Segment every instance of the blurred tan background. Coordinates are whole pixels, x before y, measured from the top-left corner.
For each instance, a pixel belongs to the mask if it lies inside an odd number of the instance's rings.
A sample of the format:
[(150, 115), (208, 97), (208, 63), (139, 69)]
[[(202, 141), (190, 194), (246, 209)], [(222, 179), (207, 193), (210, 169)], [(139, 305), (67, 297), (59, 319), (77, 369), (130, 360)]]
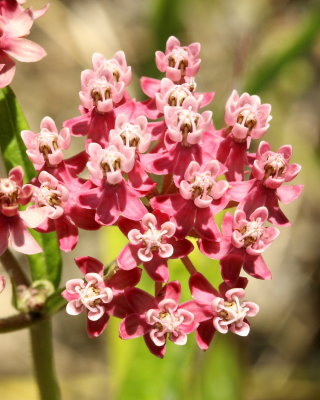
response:
[[(138, 78), (140, 74), (158, 77), (154, 64), (154, 50), (164, 49), (166, 38), (175, 33), (185, 45), (198, 40), (202, 46), (202, 64), (197, 80), (199, 91), (216, 91), (216, 96), (211, 106), (217, 128), (221, 126), (225, 101), (233, 88), (259, 94), (263, 102), (272, 104), (273, 118), (269, 132), (264, 137), (275, 149), (290, 142), (294, 148), (294, 161), (303, 165), (303, 171), (294, 182), (306, 184), (303, 196), (293, 204), (283, 207), (293, 222), (293, 228), (281, 228), (281, 236), (264, 255), (273, 274), (271, 283), (250, 279), (247, 297), (261, 305), (260, 315), (252, 321), (252, 331), (247, 339), (231, 339), (230, 345), (237, 354), (241, 372), (241, 390), (231, 398), (222, 391), (216, 395), (203, 393), (201, 398), (224, 400), (320, 400), (320, 295), (319, 291), (320, 275), (320, 195), (319, 174), (320, 162), (320, 115), (319, 111), (320, 85), (320, 2), (308, 0), (170, 0), (52, 0), (49, 10), (45, 16), (36, 21), (30, 38), (43, 46), (49, 55), (42, 61), (34, 64), (18, 64), (16, 77), (12, 86), (22, 105), (32, 130), (37, 131), (41, 119), (46, 115), (53, 117), (59, 127), (65, 119), (77, 116), (80, 71), (91, 66), (91, 54), (99, 51), (109, 58), (119, 49), (123, 49), (135, 74), (130, 93), (139, 99), (143, 99)], [(57, 369), (62, 384), (64, 400), (136, 399), (133, 394), (126, 397), (113, 390), (113, 370), (117, 360), (111, 358), (106, 337), (90, 341), (86, 335), (84, 318), (68, 318), (62, 311), (54, 320)], [(24, 331), (0, 336), (0, 400), (36, 400), (36, 390), (31, 378), (31, 367), (28, 333)], [(66, 256), (63, 282), (77, 274), (73, 259), (76, 255), (88, 255), (109, 259), (105, 231), (97, 236), (83, 232), (76, 250)], [(10, 305), (9, 288), (0, 297), (1, 315), (9, 315), (13, 311)], [(219, 388), (231, 385), (229, 371), (223, 371)], [(36, 10), (46, 2), (41, 0), (27, 2)], [(182, 395), (169, 393), (163, 399), (180, 399)], [(158, 399), (154, 393), (150, 393), (149, 400)]]

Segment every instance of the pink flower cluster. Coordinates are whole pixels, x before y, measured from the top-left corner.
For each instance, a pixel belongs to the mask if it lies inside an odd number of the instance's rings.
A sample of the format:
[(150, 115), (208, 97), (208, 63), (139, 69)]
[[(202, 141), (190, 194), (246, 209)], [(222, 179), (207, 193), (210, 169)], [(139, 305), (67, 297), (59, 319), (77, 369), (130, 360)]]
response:
[[(86, 311), (89, 336), (99, 336), (111, 316), (121, 318), (120, 338), (127, 339), (143, 336), (150, 351), (157, 356), (164, 357), (167, 338), (180, 346), (186, 343), (188, 334), (195, 331), (198, 345), (203, 350), (207, 349), (216, 331), (224, 334), (229, 331), (245, 337), (250, 329), (248, 318), (256, 315), (260, 307), (244, 299), (248, 279), (241, 276), (242, 269), (251, 276), (260, 279), (271, 279), (271, 273), (262, 256), (263, 251), (269, 247), (279, 234), (278, 226), (290, 225), (278, 203), (291, 203), (302, 191), (302, 185), (287, 185), (300, 171), (300, 165), (290, 163), (292, 149), (288, 144), (273, 152), (267, 142), (261, 142), (256, 153), (250, 152), (251, 140), (260, 139), (269, 128), (271, 105), (262, 103), (258, 96), (233, 91), (225, 106), (225, 126), (219, 130), (214, 127), (211, 111), (202, 110), (213, 100), (214, 93), (198, 93), (195, 80), (200, 64), (198, 42), (185, 47), (174, 37), (169, 37), (165, 52), (156, 52), (157, 67), (167, 75), (161, 80), (141, 78), (142, 89), (149, 98), (141, 103), (130, 96), (126, 89), (131, 80), (131, 70), (122, 51), (118, 52), (110, 60), (99, 54), (92, 55), (92, 68), (81, 73), (80, 114), (64, 123), (60, 132), (51, 118), (46, 117), (41, 121), (40, 132), (23, 131), (22, 136), (29, 157), (39, 175), (27, 185), (22, 186), (22, 174), (19, 169), (11, 171), (9, 178), (0, 180), (1, 239), (11, 236), (13, 245), (25, 253), (37, 250), (27, 234), (26, 227), (34, 227), (41, 232), (57, 232), (61, 250), (70, 251), (77, 245), (79, 229), (95, 230), (103, 226), (116, 226), (128, 237), (128, 243), (121, 251), (112, 268), (105, 269), (101, 262), (91, 257), (77, 258), (76, 263), (84, 276), (67, 282), (63, 297), (68, 301), (67, 312), (73, 316)], [(189, 237), (196, 238), (197, 246), (203, 254), (220, 262), (223, 282), (217, 291), (189, 260), (188, 256), (195, 248)], [(181, 259), (191, 275), (189, 283), (192, 299), (181, 304), (181, 284), (170, 280), (170, 259)], [(64, 152), (70, 145), (71, 136), (86, 136), (85, 151), (65, 160)], [(156, 284), (154, 296), (136, 287), (142, 274), (141, 265)], [(234, 213), (226, 212), (220, 229), (214, 217), (222, 211), (234, 207)], [(31, 200), (32, 204), (23, 211), (18, 211), (18, 204), (26, 204)], [(86, 168), (89, 179), (78, 177)], [(1, 240), (2, 252), (7, 247), (6, 241)]]

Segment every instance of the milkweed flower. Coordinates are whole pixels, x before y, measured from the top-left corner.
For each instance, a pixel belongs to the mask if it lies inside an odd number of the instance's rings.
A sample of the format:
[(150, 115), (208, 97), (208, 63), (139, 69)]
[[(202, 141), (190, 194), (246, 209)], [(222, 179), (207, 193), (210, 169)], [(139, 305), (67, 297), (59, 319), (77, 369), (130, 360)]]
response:
[(14, 1), (6, 1), (2, 0), (0, 3), (0, 64), (5, 65), (0, 71), (0, 88), (4, 87), (10, 84), (15, 74), (15, 62), (12, 57), (19, 61), (26, 62), (33, 62), (41, 60), (46, 54), (45, 50), (37, 44), (25, 38), (29, 34), (35, 18), (39, 17), (45, 13), (47, 8), (35, 12), (29, 9), (25, 9), (18, 2)]

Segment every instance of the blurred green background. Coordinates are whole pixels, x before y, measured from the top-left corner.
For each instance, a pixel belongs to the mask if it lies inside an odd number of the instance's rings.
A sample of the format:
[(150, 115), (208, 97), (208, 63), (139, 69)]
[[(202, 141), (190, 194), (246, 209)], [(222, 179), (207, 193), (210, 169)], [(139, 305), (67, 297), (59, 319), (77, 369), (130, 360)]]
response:
[[(139, 86), (139, 75), (159, 76), (154, 63), (154, 50), (163, 49), (168, 36), (176, 34), (184, 45), (197, 41), (202, 45), (202, 65), (197, 80), (199, 91), (216, 91), (216, 96), (211, 106), (217, 128), (221, 127), (225, 102), (233, 88), (261, 96), (263, 102), (272, 104), (273, 118), (269, 132), (264, 137), (275, 148), (290, 142), (294, 147), (294, 161), (303, 165), (303, 171), (295, 182), (306, 184), (303, 196), (296, 202), (284, 208), (293, 223), (293, 228), (281, 229), (281, 236), (264, 255), (274, 276), (271, 283), (250, 279), (247, 298), (260, 304), (262, 310), (252, 322), (252, 330), (248, 338), (217, 335), (209, 351), (204, 354), (196, 347), (192, 335), (184, 348), (169, 343), (165, 360), (159, 360), (149, 354), (142, 340), (121, 341), (117, 335), (118, 321), (113, 319), (105, 335), (96, 340), (87, 339), (84, 317), (73, 318), (62, 312), (54, 318), (54, 334), (57, 367), (64, 400), (192, 400), (315, 400), (320, 398), (320, 269), (320, 218), (319, 158), (320, 154), (320, 0), (52, 0), (48, 13), (36, 22), (30, 37), (47, 49), (48, 55), (43, 61), (33, 64), (19, 64), (13, 86), (33, 130), (37, 131), (42, 116), (49, 115), (60, 125), (66, 119), (77, 115), (80, 71), (91, 66), (91, 54), (97, 50), (109, 58), (119, 49), (123, 49), (135, 75), (129, 92), (139, 99), (143, 98)], [(0, 400), (32, 400), (37, 398), (32, 377), (28, 333), (24, 331), (0, 336)], [(79, 275), (72, 258), (81, 255), (92, 255), (107, 262), (113, 260), (127, 240), (113, 228), (104, 228), (98, 233), (83, 232), (76, 250), (66, 256), (63, 281)], [(200, 271), (212, 280), (218, 282), (218, 269), (215, 262), (195, 253), (194, 260)], [(172, 278), (181, 279), (187, 296), (187, 274), (180, 262), (176, 261), (170, 265)], [(1, 314), (8, 315), (12, 312), (8, 287), (0, 299)], [(27, 2), (35, 9), (46, 3), (42, 0)], [(79, 150), (81, 141), (76, 139), (72, 152)], [(143, 285), (150, 288), (150, 281), (145, 277)]]

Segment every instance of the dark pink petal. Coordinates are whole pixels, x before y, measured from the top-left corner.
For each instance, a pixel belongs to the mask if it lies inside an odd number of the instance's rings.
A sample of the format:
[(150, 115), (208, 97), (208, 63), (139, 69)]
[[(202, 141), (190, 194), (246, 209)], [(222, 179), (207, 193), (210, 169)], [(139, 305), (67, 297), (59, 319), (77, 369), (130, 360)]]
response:
[(212, 214), (210, 207), (205, 207), (207, 208), (197, 208), (196, 212), (195, 223), (195, 228), (201, 237), (210, 240), (216, 240), (221, 238), (221, 234)]
[(124, 317), (132, 312), (132, 310), (127, 301), (123, 292), (119, 292), (118, 294), (114, 295), (113, 300), (109, 303), (105, 305), (106, 312), (111, 315), (121, 319), (126, 318)]
[(147, 333), (144, 337), (145, 342), (150, 352), (154, 355), (160, 358), (163, 358), (165, 354), (166, 350), (166, 345), (160, 346), (156, 346), (150, 337), (149, 333), (148, 335)]
[(112, 278), (108, 278), (108, 286), (109, 286), (113, 289), (118, 291), (123, 290), (127, 288), (135, 286), (140, 280), (142, 271), (140, 268), (135, 268), (128, 271), (118, 269), (115, 274), (110, 277)]
[(78, 229), (69, 219), (65, 217), (62, 217), (55, 220), (55, 224), (57, 232), (59, 244), (60, 249), (66, 252), (68, 252), (74, 249), (78, 241)]
[(270, 195), (275, 197), (274, 192), (274, 191), (264, 187), (261, 183), (257, 182), (255, 184), (249, 192), (245, 199), (242, 200), (239, 205), (239, 208), (244, 210), (247, 215), (251, 215), (251, 213), (255, 211), (258, 207), (265, 206), (267, 207), (269, 212), (271, 212), (269, 208), (266, 204), (267, 201), (267, 197)]
[(254, 277), (258, 279), (269, 280), (272, 278), (271, 273), (262, 257), (260, 256), (252, 256), (246, 255), (244, 262), (244, 270), (249, 274)]
[(87, 330), (90, 337), (95, 338), (101, 335), (102, 331), (103, 332), (107, 325), (110, 317), (107, 313), (104, 313), (102, 317), (96, 321), (93, 321), (88, 318), (87, 321)]
[(100, 195), (101, 197), (101, 192), (99, 188), (95, 188), (81, 193), (78, 198), (79, 202), (79, 204), (82, 206), (89, 209), (96, 209), (99, 203)]
[(0, 69), (0, 88), (2, 88), (9, 85), (12, 81), (14, 76), (16, 67), (15, 66), (15, 62), (2, 51), (0, 51), (0, 64), (4, 65), (2, 69)]
[(157, 302), (153, 296), (142, 290), (137, 288), (131, 288), (125, 293), (127, 300), (129, 304), (135, 312), (142, 314), (143, 313), (150, 309), (155, 309), (158, 307)]
[(214, 335), (216, 331), (213, 325), (213, 323), (212, 319), (211, 319), (201, 323), (197, 329), (196, 334), (196, 340), (198, 345), (201, 350), (206, 351), (210, 345), (212, 341)]
[(117, 263), (120, 268), (124, 270), (131, 270), (141, 264), (141, 260), (138, 257), (137, 253), (140, 246), (136, 245), (134, 245), (130, 243), (125, 246), (121, 251), (117, 258)]
[(96, 273), (102, 276), (104, 268), (103, 263), (102, 263), (98, 260), (95, 258), (89, 256), (85, 256), (83, 257), (79, 257), (75, 258), (75, 262), (79, 268), (81, 272), (85, 275), (88, 273)]
[(287, 204), (291, 203), (299, 197), (302, 191), (304, 186), (302, 185), (297, 185), (293, 186), (283, 186), (279, 187), (276, 191), (277, 196), (282, 203)]
[(135, 229), (141, 230), (141, 223), (138, 221), (133, 221), (124, 217), (119, 217), (117, 224), (122, 233), (127, 236), (130, 231), (130, 230)]
[(211, 304), (210, 305), (196, 302), (196, 301), (191, 300), (183, 303), (178, 307), (185, 310), (186, 310), (190, 312), (194, 315), (195, 320), (194, 322), (198, 323), (211, 318), (212, 319), (213, 314)]
[(9, 227), (7, 223), (6, 218), (0, 216), (0, 255), (1, 255), (7, 250), (8, 244), (9, 231)]
[(268, 220), (272, 223), (279, 226), (290, 226), (291, 224), (287, 218), (281, 210), (279, 206), (278, 199), (275, 191), (270, 191), (268, 194), (265, 205), (267, 207), (269, 214)]
[(180, 300), (181, 288), (180, 282), (178, 281), (172, 281), (174, 282), (170, 282), (161, 289), (157, 296), (157, 301), (159, 302), (164, 299), (168, 299), (168, 298), (173, 300), (178, 304)]
[(72, 175), (77, 175), (83, 171), (85, 167), (88, 160), (88, 155), (86, 151), (82, 151), (74, 156), (69, 158), (64, 161), (65, 165)]
[(87, 113), (68, 120), (64, 122), (63, 126), (69, 128), (72, 135), (77, 136), (84, 136), (88, 134), (89, 130), (90, 119), (91, 113)]
[(224, 256), (229, 252), (232, 247), (231, 242), (231, 238), (229, 237), (223, 237), (221, 241), (221, 242), (203, 239), (198, 240), (198, 246), (201, 252), (210, 258), (217, 260), (221, 259)]
[(235, 252), (229, 254), (221, 259), (220, 263), (222, 278), (228, 283), (236, 281), (238, 279), (240, 272), (244, 262), (244, 257), (243, 252)]
[(119, 202), (121, 206), (123, 200), (124, 202), (125, 200), (125, 206), (122, 213), (124, 217), (134, 220), (140, 221), (142, 218), (148, 211), (134, 191), (128, 186), (126, 186), (126, 196), (124, 201), (123, 198), (119, 193)]
[(134, 313), (126, 316), (124, 320), (121, 323), (119, 327), (119, 332), (120, 338), (125, 339), (130, 339), (139, 337), (144, 335), (150, 330), (151, 326), (146, 323), (144, 317), (136, 313)]
[(189, 285), (192, 296), (198, 302), (205, 304), (211, 304), (215, 297), (219, 297), (219, 294), (202, 274), (198, 273), (196, 273), (191, 276), (189, 280)]
[(69, 213), (70, 217), (76, 226), (82, 229), (89, 230), (96, 230), (98, 229), (102, 226), (96, 222), (95, 219), (95, 211), (79, 207), (78, 205), (73, 205), (75, 206), (72, 206)]
[(232, 288), (241, 288), (245, 289), (246, 288), (248, 283), (248, 279), (243, 277), (240, 277), (236, 280), (237, 281), (225, 283), (227, 282), (222, 282), (219, 286), (219, 291), (221, 295), (222, 296), (224, 297), (227, 291), (231, 289)]
[(222, 232), (223, 236), (227, 236), (231, 237), (233, 229), (232, 230), (233, 222), (233, 215), (230, 213), (226, 213), (223, 219), (222, 224)]
[[(95, 217), (97, 222), (103, 225), (107, 225), (108, 226), (114, 224), (118, 219), (122, 209), (126, 205), (122, 203), (120, 206), (119, 199), (119, 186), (122, 184), (116, 185), (112, 185), (106, 184), (100, 198), (97, 206), (96, 217)], [(120, 190), (124, 189), (121, 186)], [(79, 197), (81, 200), (82, 196)]]
[(142, 194), (146, 194), (150, 192), (156, 185), (156, 182), (152, 181), (152, 180), (144, 170), (139, 160), (136, 160), (135, 163), (134, 167), (128, 174), (128, 178), (130, 183), (133, 188), (137, 190)]
[(192, 243), (189, 240), (185, 239), (177, 240), (173, 238), (168, 241), (168, 243), (172, 244), (174, 250), (173, 254), (170, 258), (174, 259), (179, 258), (185, 257), (186, 256), (193, 251), (194, 247)]
[(143, 264), (147, 272), (152, 279), (157, 282), (167, 282), (169, 278), (169, 273), (168, 269), (167, 260), (160, 257), (156, 254), (154, 254), (152, 259), (148, 262), (144, 262)]

